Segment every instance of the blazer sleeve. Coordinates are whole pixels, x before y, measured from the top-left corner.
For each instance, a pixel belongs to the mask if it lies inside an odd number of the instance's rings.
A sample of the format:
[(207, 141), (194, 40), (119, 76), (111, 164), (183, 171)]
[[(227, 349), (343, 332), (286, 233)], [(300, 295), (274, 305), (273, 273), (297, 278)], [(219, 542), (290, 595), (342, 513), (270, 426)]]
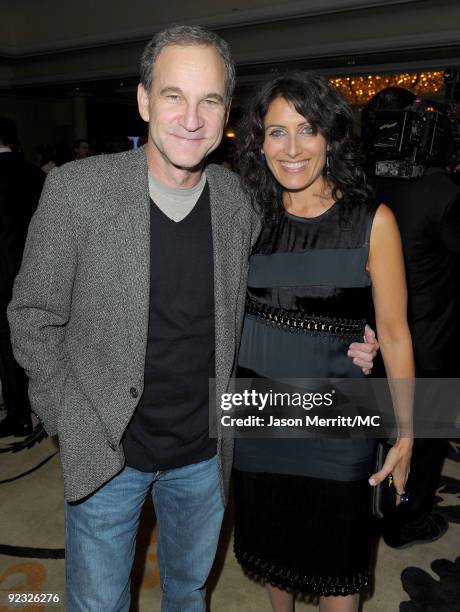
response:
[(56, 169), (48, 175), (38, 208), (31, 221), (20, 270), (15, 281), (12, 300), (8, 308), (8, 317), (10, 325), (13, 350), (18, 363), (24, 368), (29, 378), (29, 395), (32, 408), (41, 420), (48, 434), (53, 435), (57, 433), (57, 420), (64, 385), (69, 366), (69, 361), (65, 348), (66, 327), (70, 317), (72, 291), (77, 265), (77, 248), (66, 189), (61, 177), (60, 170)]

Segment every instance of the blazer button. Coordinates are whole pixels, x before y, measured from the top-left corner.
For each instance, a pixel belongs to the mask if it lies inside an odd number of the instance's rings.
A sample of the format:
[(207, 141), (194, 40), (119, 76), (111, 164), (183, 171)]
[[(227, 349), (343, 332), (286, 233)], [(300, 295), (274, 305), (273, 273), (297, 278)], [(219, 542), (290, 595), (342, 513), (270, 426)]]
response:
[(138, 397), (138, 392), (136, 388), (135, 387), (131, 387), (130, 390), (130, 394), (133, 399), (134, 397), (134, 399)]

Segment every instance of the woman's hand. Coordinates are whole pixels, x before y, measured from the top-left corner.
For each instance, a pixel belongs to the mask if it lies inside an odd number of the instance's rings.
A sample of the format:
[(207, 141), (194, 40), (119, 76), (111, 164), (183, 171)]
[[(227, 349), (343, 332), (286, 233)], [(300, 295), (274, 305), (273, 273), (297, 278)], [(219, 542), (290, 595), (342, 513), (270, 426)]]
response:
[(384, 464), (381, 470), (370, 477), (368, 482), (372, 486), (376, 486), (385, 480), (391, 474), (393, 478), (393, 483), (397, 494), (396, 499), (396, 506), (401, 502), (400, 495), (407, 493), (405, 488), (410, 469), (410, 463), (412, 452), (413, 442), (413, 438), (399, 438), (389, 451)]

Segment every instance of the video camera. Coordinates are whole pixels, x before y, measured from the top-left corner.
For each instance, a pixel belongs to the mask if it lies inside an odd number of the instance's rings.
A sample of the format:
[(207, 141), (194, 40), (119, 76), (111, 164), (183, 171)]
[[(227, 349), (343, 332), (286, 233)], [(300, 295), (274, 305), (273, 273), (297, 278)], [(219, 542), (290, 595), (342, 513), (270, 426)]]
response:
[(372, 148), (372, 156), (376, 159), (375, 172), (376, 176), (411, 179), (421, 177), (428, 166), (439, 165), (446, 165), (452, 152), (453, 142), (450, 120), (442, 105), (426, 100), (416, 99), (410, 107), (402, 110), (382, 110), (375, 113)]

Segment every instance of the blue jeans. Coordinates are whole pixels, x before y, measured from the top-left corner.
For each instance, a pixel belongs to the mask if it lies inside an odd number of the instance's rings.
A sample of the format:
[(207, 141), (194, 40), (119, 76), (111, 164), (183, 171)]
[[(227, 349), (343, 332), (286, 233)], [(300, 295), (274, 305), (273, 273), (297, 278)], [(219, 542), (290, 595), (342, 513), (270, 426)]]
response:
[(130, 577), (134, 556), (140, 513), (149, 488), (153, 483), (152, 494), (157, 520), (157, 550), (162, 592), (162, 612), (202, 612), (206, 611), (205, 596), (205, 584), (215, 556), (224, 509), (219, 484), (217, 456), (209, 460), (178, 468), (147, 473), (127, 467), (83, 502), (66, 504), (66, 574), (67, 612), (128, 612), (130, 604)]

